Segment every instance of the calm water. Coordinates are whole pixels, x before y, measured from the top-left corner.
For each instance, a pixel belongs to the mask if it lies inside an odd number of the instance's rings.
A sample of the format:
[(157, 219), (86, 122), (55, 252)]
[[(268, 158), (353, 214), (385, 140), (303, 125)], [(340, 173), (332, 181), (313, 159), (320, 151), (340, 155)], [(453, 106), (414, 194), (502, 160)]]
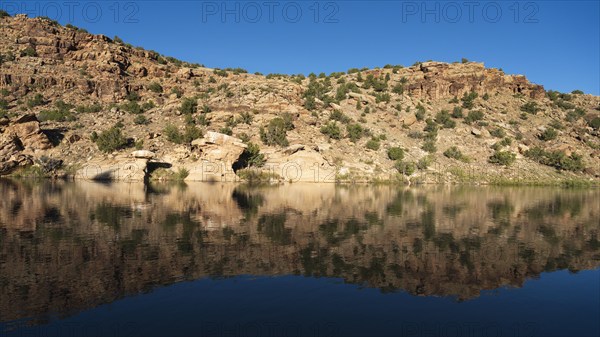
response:
[(0, 182), (0, 336), (342, 336), (359, 335), (422, 336), (497, 336), (600, 335), (600, 191), (536, 188), (418, 187), (306, 185), (254, 188), (225, 184), (155, 185), (78, 183)]

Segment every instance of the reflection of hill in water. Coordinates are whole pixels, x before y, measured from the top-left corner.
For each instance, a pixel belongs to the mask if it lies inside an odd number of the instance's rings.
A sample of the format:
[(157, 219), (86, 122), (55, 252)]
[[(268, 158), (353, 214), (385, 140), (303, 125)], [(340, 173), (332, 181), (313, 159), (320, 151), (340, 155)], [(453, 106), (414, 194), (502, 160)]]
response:
[(164, 187), (144, 191), (143, 185), (115, 184), (110, 186), (88, 183), (66, 184), (0, 182), (0, 303), (0, 316), (4, 321), (51, 312), (67, 314), (178, 281), (245, 274), (262, 275), (299, 274), (320, 277), (335, 277), (387, 291), (399, 289), (418, 295), (452, 295), (464, 299), (476, 297), (481, 290), (522, 285), (526, 278), (557, 269), (583, 270), (600, 266), (599, 222), (600, 212), (600, 191), (517, 188), (428, 187), (409, 189), (385, 186), (367, 187), (337, 187), (333, 185), (296, 185), (274, 188), (250, 189), (242, 186), (214, 184)]

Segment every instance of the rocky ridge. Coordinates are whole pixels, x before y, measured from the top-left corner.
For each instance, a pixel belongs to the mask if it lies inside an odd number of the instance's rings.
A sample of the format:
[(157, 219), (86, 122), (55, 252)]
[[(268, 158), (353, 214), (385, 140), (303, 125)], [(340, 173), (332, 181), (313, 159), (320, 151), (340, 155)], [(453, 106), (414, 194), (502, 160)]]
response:
[[(63, 27), (45, 18), (0, 17), (0, 174), (34, 174), (71, 176), (88, 179), (142, 180), (159, 168), (170, 173), (183, 172), (180, 179), (238, 181), (242, 170), (250, 165), (264, 174), (259, 176), (276, 180), (322, 182), (346, 181), (474, 182), (491, 183), (502, 181), (542, 182), (577, 179), (597, 183), (600, 176), (599, 97), (580, 93), (565, 94), (545, 91), (542, 86), (530, 83), (524, 76), (510, 75), (474, 62), (455, 63), (423, 62), (408, 67), (394, 66), (372, 69), (352, 69), (347, 72), (309, 76), (249, 74), (241, 69), (212, 69), (166, 57), (101, 35), (93, 35), (75, 27)], [(134, 158), (135, 149), (153, 152), (152, 159)], [(389, 150), (400, 147), (403, 159), (390, 156)], [(107, 140), (107, 147), (101, 147), (98, 138)]]

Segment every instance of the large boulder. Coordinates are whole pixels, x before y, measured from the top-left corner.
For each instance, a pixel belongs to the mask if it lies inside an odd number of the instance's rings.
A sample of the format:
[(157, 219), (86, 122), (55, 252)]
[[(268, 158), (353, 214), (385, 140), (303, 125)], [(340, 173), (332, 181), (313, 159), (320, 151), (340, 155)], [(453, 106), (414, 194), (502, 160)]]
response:
[(14, 134), (20, 141), (25, 150), (45, 150), (51, 148), (52, 144), (46, 135), (42, 131), (36, 116), (32, 114), (28, 114), (19, 118), (10, 124), (5, 130), (4, 134)]

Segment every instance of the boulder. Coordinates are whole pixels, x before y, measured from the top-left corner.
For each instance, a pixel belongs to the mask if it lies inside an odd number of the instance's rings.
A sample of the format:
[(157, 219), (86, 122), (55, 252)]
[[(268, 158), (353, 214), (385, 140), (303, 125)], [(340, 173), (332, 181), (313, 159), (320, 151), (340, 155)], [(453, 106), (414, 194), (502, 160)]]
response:
[(145, 150), (137, 150), (139, 151), (135, 151), (131, 154), (134, 158), (139, 159), (145, 159), (149, 160), (154, 158), (155, 157), (155, 153), (151, 151)]

